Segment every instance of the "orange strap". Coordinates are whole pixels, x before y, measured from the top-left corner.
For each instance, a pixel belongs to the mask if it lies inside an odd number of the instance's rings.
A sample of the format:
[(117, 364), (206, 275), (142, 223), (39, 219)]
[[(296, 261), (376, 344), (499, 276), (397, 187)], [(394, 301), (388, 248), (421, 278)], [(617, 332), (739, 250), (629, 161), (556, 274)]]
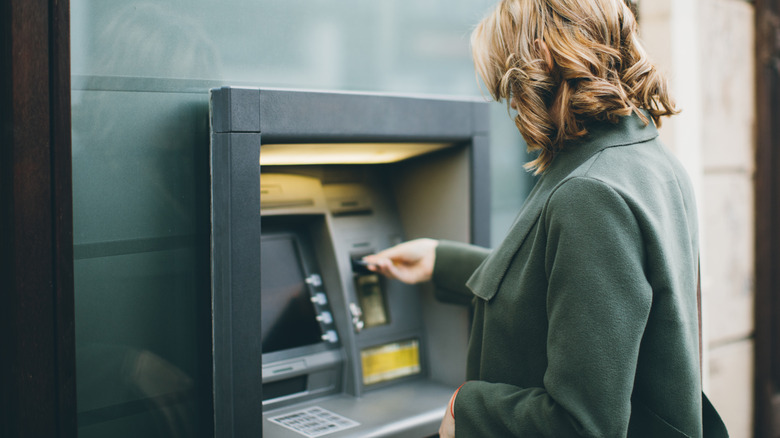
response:
[(466, 382), (464, 382), (457, 388), (451, 399), (450, 406), (450, 412), (454, 420), (454, 402), (457, 395), (460, 390)]

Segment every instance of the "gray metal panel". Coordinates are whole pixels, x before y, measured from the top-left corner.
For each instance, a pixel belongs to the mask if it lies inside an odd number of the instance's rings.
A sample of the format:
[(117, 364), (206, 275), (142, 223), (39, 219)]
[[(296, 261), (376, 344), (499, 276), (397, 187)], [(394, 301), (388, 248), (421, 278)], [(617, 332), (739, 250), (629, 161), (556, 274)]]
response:
[(229, 134), (212, 134), (211, 143), (211, 208), (212, 214), (211, 245), (213, 335), (213, 345), (215, 430), (219, 430), (227, 437), (233, 436), (233, 425), (231, 420), (233, 407), (232, 380), (232, 344), (230, 325), (231, 312), (230, 273), (230, 209)]
[(491, 234), (490, 229), (491, 199), (490, 154), (489, 140), (488, 133), (473, 136), (471, 151), (471, 170), (472, 174), (471, 197), (472, 204), (471, 211), (471, 243), (485, 247), (490, 247)]
[(473, 112), (478, 102), (389, 95), (367, 94), (329, 93), (302, 91), (264, 90), (260, 92), (261, 129), (265, 142), (305, 140), (320, 140), (324, 137), (336, 140), (366, 139), (375, 141), (441, 139), (464, 139), (472, 136), (475, 120)]
[(259, 348), (261, 328), (258, 316), (260, 312), (260, 238), (259, 159), (260, 133), (214, 133), (212, 137), (211, 153), (212, 191), (212, 262), (215, 436), (220, 437), (249, 436), (262, 436), (262, 356)]
[(254, 88), (228, 87), (224, 87), (212, 93), (212, 107), (219, 109), (212, 112), (212, 116), (211, 123), (213, 132), (219, 133), (232, 132), (260, 132), (260, 113), (258, 96), (259, 90)]
[(488, 106), (488, 101), (484, 100), (472, 102), (473, 125), (472, 130), (474, 134), (484, 134), (489, 137), (490, 127), (490, 114)]
[(261, 420), (256, 417), (262, 413), (262, 369), (261, 342), (261, 325), (259, 315), (261, 310), (260, 279), (260, 252), (261, 230), (259, 216), (260, 209), (259, 188), (260, 181), (259, 162), (260, 134), (242, 134), (230, 134), (231, 164), (231, 225), (231, 262), (233, 369), (233, 385), (234, 399), (239, 402), (233, 405), (236, 436), (257, 436), (261, 431)]

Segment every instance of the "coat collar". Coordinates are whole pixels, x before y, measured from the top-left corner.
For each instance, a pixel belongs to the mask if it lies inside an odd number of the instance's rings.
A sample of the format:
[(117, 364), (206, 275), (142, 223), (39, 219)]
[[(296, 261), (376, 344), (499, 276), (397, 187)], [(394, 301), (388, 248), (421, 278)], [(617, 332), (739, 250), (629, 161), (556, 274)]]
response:
[(569, 143), (556, 156), (548, 169), (539, 179), (523, 205), (518, 216), (504, 240), (483, 262), (477, 269), (466, 284), (474, 294), (486, 300), (491, 300), (498, 290), (512, 260), (541, 214), (543, 207), (554, 189), (580, 166), (598, 153), (611, 147), (640, 143), (654, 139), (658, 136), (658, 131), (652, 121), (647, 125), (634, 113), (630, 116), (622, 117), (617, 123), (599, 122), (589, 127), (589, 134), (586, 138)]

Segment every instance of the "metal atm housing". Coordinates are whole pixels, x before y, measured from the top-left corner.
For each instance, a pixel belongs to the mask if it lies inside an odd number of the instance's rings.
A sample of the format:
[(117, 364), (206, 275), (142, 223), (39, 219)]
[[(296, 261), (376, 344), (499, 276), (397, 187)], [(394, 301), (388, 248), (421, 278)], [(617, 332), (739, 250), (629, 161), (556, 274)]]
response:
[(223, 87), (211, 91), (212, 261), (215, 435), (285, 437), (427, 437), (435, 434), (451, 394), (464, 378), (469, 319), (467, 308), (437, 303), (429, 285), (411, 286), (381, 278), (362, 267), (359, 258), (405, 240), (429, 236), (489, 246), (488, 108), (485, 101), (390, 95)]

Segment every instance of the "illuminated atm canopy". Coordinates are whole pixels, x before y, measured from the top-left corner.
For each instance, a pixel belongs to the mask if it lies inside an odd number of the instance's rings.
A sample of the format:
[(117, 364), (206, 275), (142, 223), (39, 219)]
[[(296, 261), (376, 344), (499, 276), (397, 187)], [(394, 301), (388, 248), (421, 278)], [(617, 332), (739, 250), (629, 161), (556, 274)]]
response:
[(304, 165), (327, 164), (378, 164), (399, 162), (417, 156), (422, 155), (452, 146), (452, 143), (423, 143), (417, 142), (397, 143), (319, 143), (297, 144), (265, 144), (260, 155), (260, 165)]

